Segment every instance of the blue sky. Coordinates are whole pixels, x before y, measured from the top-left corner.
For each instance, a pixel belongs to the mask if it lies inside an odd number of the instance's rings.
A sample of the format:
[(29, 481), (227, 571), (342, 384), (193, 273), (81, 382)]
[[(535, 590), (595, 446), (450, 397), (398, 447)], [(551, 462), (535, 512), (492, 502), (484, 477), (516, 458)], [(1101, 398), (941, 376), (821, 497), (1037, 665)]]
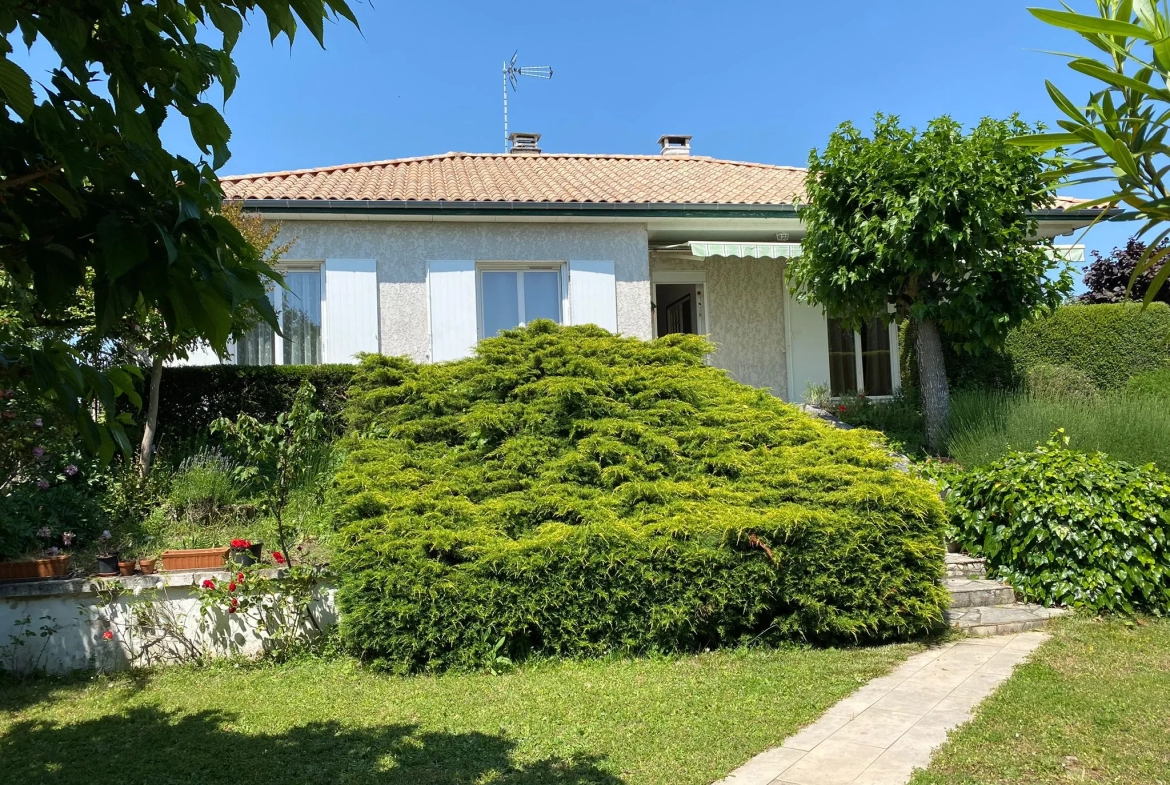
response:
[[(1025, 120), (1052, 122), (1057, 117), (1043, 86), (1050, 78), (1077, 100), (1087, 95), (1087, 85), (1058, 58), (1037, 50), (1079, 50), (1075, 35), (1050, 28), (1027, 14), (1028, 5), (1057, 6), (1056, 0), (955, 2), (940, 0), (801, 2), (595, 0), (589, 3), (378, 0), (354, 3), (362, 30), (343, 23), (328, 27), (324, 51), (306, 33), (292, 46), (269, 43), (264, 24), (252, 23), (237, 48), (240, 82), (224, 113), (233, 131), (232, 156), (222, 173), (260, 172), (459, 151), (502, 151), (500, 62), (518, 48), (521, 64), (554, 66), (552, 81), (525, 79), (511, 99), (511, 129), (542, 133), (545, 152), (653, 153), (661, 133), (691, 133), (694, 153), (739, 160), (804, 166), (811, 148), (823, 145), (834, 126), (847, 119), (865, 126), (876, 111), (900, 115), (906, 123), (920, 125), (945, 112), (966, 124), (1019, 112)], [(1127, 237), (1126, 225), (1094, 228), (1086, 245), (1107, 251)], [(174, 147), (189, 151), (184, 128), (171, 126), (166, 132)], [(1074, 7), (1092, 8), (1087, 0), (1074, 0)]]

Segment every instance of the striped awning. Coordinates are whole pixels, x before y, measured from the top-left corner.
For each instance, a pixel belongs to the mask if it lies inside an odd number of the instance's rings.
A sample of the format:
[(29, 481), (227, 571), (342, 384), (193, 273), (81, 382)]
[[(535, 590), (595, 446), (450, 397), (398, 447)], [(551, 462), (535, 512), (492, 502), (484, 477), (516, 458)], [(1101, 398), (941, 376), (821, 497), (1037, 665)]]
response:
[(797, 243), (745, 243), (723, 242), (701, 242), (693, 241), (689, 243), (692, 255), (702, 258), (715, 256), (749, 258), (787, 259), (800, 256), (801, 246)]

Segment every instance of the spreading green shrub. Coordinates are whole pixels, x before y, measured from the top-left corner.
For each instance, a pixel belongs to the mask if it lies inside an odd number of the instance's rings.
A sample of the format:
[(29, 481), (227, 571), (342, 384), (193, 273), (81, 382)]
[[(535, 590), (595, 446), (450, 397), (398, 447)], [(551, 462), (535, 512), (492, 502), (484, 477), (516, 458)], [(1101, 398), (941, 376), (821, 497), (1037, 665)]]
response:
[(1131, 614), (1139, 611), (1163, 614), (1170, 609), (1170, 477), (1152, 467), (1138, 468), (1097, 453), (1090, 454), (1068, 449), (1068, 439), (1059, 431), (1047, 443), (1028, 452), (1015, 452), (987, 467), (952, 477), (947, 502), (960, 545), (981, 556), (1024, 597), (1049, 605), (1064, 605)]
[(1070, 366), (1085, 372), (1099, 389), (1123, 389), (1131, 377), (1137, 373), (1170, 366), (1170, 307), (1163, 303), (1154, 303), (1144, 310), (1140, 304), (1068, 305), (1059, 308), (1050, 316), (1024, 324), (1009, 335), (1004, 347), (1021, 374), (1041, 364)]
[(936, 582), (942, 571), (943, 509), (932, 486), (896, 470), (874, 432), (838, 430), (703, 363), (712, 346), (693, 336), (673, 335), (651, 342), (615, 337), (595, 327), (560, 327), (544, 321), (481, 342), (473, 359), (421, 366), (402, 358), (368, 357), (362, 364), (352, 387), (348, 413), (354, 430), (335, 490), (343, 524), (336, 540), (342, 641), (366, 660), (397, 671), (474, 667), (533, 654), (573, 656), (621, 652), (689, 650), (755, 640), (880, 641), (917, 635), (940, 621), (945, 594)]
[(325, 429), (331, 434), (338, 434), (344, 429), (343, 412), (348, 388), (357, 366), (352, 365), (288, 366), (251, 366), (216, 365), (166, 368), (161, 378), (159, 427), (161, 449), (206, 441), (211, 423), (222, 417), (233, 419), (244, 413), (262, 422), (271, 422), (291, 408), (298, 389), (305, 380), (316, 388), (315, 406), (323, 412)]
[(1066, 398), (1083, 399), (1097, 397), (1098, 391), (1091, 378), (1084, 372), (1071, 366), (1042, 363), (1034, 366), (1027, 371), (1025, 378), (1025, 386), (1027, 391), (1036, 397), (1058, 399)]
[(1130, 379), (1125, 390), (1128, 396), (1135, 399), (1148, 398), (1170, 403), (1170, 368), (1138, 373)]

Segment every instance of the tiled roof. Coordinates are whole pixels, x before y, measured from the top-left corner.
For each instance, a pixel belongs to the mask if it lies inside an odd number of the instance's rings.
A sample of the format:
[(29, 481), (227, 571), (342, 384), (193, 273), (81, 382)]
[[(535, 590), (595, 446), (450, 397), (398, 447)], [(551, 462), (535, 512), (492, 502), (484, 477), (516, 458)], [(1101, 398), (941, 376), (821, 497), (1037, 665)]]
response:
[(456, 202), (510, 202), (712, 204), (791, 204), (804, 198), (805, 169), (728, 161), (703, 157), (531, 154), (483, 154), (449, 153), (445, 155), (220, 178), (228, 199), (441, 201)]
[[(537, 154), (476, 154), (452, 152), (441, 155), (220, 178), (228, 199), (264, 200), (583, 203), (608, 204), (682, 204), (789, 205), (805, 200), (805, 168), (721, 160), (698, 156)], [(1067, 209), (1082, 200), (1058, 196), (1055, 209)]]

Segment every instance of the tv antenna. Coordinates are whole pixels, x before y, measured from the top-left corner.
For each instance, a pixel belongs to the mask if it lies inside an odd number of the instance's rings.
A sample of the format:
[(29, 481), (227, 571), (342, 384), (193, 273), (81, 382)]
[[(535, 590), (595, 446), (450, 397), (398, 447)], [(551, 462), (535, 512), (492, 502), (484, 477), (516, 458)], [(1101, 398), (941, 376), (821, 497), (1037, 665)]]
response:
[(553, 69), (549, 66), (539, 66), (521, 67), (516, 65), (518, 50), (516, 50), (510, 60), (503, 64), (503, 101), (504, 123), (504, 153), (509, 152), (508, 115), (508, 88), (510, 83), (513, 91), (517, 89), (518, 83), (517, 77), (524, 76), (545, 79), (551, 79), (553, 75)]

